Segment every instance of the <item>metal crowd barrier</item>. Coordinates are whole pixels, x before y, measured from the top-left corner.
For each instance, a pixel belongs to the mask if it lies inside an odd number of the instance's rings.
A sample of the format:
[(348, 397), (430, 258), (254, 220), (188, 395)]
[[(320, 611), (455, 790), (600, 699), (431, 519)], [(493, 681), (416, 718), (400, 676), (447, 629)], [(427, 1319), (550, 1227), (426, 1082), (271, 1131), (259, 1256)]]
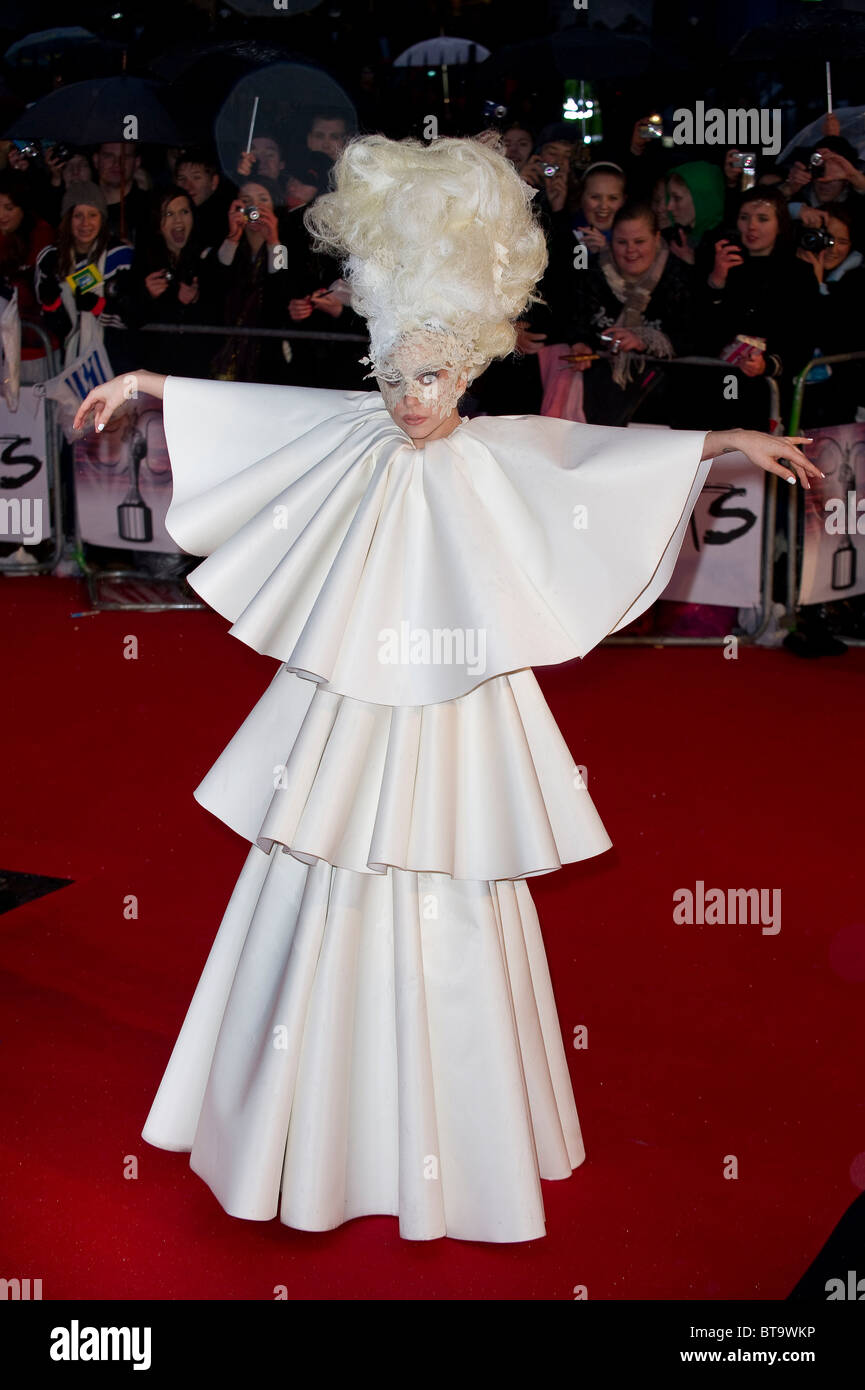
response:
[[(60, 432), (54, 402), (43, 397), (45, 440), (45, 465), (53, 532), (51, 553), (43, 560), (25, 563), (0, 556), (0, 573), (10, 575), (48, 573), (55, 569), (63, 552), (64, 540), (64, 519), (60, 470)], [(52, 345), (49, 335), (39, 323), (27, 319), (21, 321), (22, 335), (31, 333), (39, 339), (45, 352), (46, 378), (55, 375), (62, 368), (59, 355)], [(28, 382), (21, 385), (32, 386), (37, 382)]]
[[(742, 643), (755, 643), (770, 625), (773, 609), (773, 581), (775, 534), (777, 519), (777, 475), (767, 473), (764, 486), (765, 497), (761, 563), (761, 603), (758, 623), (753, 632), (736, 634)], [(650, 632), (629, 634), (624, 633), (608, 636), (602, 645), (687, 646), (722, 646), (730, 635), (680, 635)], [(685, 365), (721, 369), (728, 373), (736, 371), (732, 364), (722, 359), (695, 355), (669, 359), (642, 355), (645, 361), (665, 367)], [(768, 394), (768, 433), (782, 434), (779, 390), (777, 380), (764, 376), (757, 379), (764, 383)], [(634, 405), (630, 413), (634, 414), (648, 395), (647, 391)]]
[[(785, 606), (789, 615), (794, 616), (798, 608), (798, 578), (801, 571), (802, 553), (804, 537), (804, 499), (796, 497), (796, 506), (790, 506), (788, 532), (788, 559), (786, 577), (786, 599)], [(795, 437), (800, 431), (805, 388), (810, 374), (817, 367), (834, 365), (856, 361), (865, 361), (865, 350), (812, 358), (794, 380), (794, 390), (788, 434)], [(862, 639), (844, 636), (845, 645), (861, 646), (865, 644)], [(835, 422), (840, 424), (853, 422)]]
[[(170, 601), (147, 597), (146, 587), (177, 583), (162, 579), (134, 568), (95, 570), (85, 562), (76, 516), (76, 538), (81, 565), (85, 572), (93, 609), (134, 609), (140, 611), (160, 611), (177, 608), (203, 608), (202, 602), (182, 596)], [(295, 338), (304, 341), (347, 342), (368, 343), (366, 334), (290, 328), (262, 328), (245, 326), (153, 323), (143, 325), (135, 331), (162, 334), (185, 334), (230, 337)], [(777, 509), (776, 476), (767, 474), (762, 545), (761, 578), (762, 603), (758, 625), (752, 633), (740, 635), (743, 641), (754, 642), (767, 629), (772, 613), (772, 577), (774, 557), (774, 538)], [(660, 633), (620, 634), (604, 639), (611, 644), (636, 645), (722, 645), (726, 636), (675, 635)], [(645, 361), (664, 368), (683, 365), (732, 372), (736, 368), (721, 359), (693, 356), (670, 359), (645, 356)], [(763, 377), (768, 394), (769, 429), (775, 434), (781, 431), (778, 385), (774, 379)], [(99, 586), (105, 582), (112, 583), (121, 579), (127, 588), (146, 589), (138, 598), (128, 596), (108, 602), (99, 594)], [(648, 396), (648, 390), (632, 405), (631, 415)]]

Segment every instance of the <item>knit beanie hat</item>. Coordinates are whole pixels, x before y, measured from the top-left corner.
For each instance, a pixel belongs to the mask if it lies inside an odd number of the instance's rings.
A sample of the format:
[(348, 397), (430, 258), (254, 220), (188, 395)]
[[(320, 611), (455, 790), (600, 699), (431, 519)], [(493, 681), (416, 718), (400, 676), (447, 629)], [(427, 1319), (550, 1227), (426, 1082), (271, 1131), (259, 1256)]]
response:
[(104, 195), (98, 185), (90, 180), (71, 183), (67, 188), (62, 199), (61, 210), (61, 216), (65, 215), (67, 211), (78, 205), (94, 206), (100, 211), (104, 223), (107, 218), (107, 203)]

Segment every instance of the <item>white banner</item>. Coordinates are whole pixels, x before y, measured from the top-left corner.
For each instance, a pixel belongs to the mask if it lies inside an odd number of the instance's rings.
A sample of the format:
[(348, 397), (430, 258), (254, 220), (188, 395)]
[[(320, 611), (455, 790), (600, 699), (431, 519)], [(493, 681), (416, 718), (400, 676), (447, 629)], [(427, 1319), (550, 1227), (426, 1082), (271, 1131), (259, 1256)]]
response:
[(162, 420), (162, 401), (143, 392), (118, 410), (100, 433), (91, 430), (76, 440), (73, 450), (76, 501), (81, 539), (86, 542), (120, 549), (151, 550), (155, 553), (182, 553), (165, 529), (165, 517), (172, 494), (171, 473)]
[(813, 445), (807, 447), (808, 456), (825, 474), (824, 478), (810, 478), (811, 489), (804, 491), (804, 527), (802, 567), (798, 603), (805, 604), (830, 602), (865, 593), (865, 422), (812, 430)]
[[(674, 572), (661, 598), (681, 602), (724, 605), (739, 608), (757, 607), (761, 602), (762, 546), (766, 474), (739, 452), (721, 455), (715, 459), (693, 512)], [(630, 428), (666, 428), (662, 426), (634, 425)]]
[[(55, 377), (37, 384), (37, 389), (55, 401), (57, 409), (57, 419), (69, 442), (74, 443), (82, 436), (72, 430), (72, 422), (81, 402), (93, 388), (111, 379), (114, 375), (104, 344), (99, 336), (93, 337), (94, 329), (82, 336), (92, 338), (82, 352)], [(92, 321), (92, 315), (81, 315), (83, 322)]]
[(0, 394), (0, 541), (17, 541), (25, 545), (34, 545), (52, 535), (52, 522), (49, 495), (46, 458), (45, 408), (43, 399), (35, 393), (33, 386), (24, 385), (19, 388), (17, 410), (11, 412)]

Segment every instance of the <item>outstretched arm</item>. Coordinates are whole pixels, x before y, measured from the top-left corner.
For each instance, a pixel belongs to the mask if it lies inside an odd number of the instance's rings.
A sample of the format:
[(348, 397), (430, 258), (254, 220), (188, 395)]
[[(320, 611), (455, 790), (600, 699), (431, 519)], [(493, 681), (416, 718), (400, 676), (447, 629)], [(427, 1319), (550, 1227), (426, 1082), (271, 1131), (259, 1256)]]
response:
[(796, 445), (803, 443), (812, 443), (811, 439), (804, 437), (775, 436), (752, 430), (735, 429), (728, 431), (711, 431), (706, 435), (701, 461), (714, 458), (723, 453), (740, 451), (757, 466), (786, 479), (789, 483), (795, 483), (797, 477), (806, 489), (811, 490), (807, 476), (824, 477), (822, 471), (809, 461)]
[(166, 376), (142, 369), (120, 375), (91, 390), (81, 403), (74, 418), (73, 425), (74, 430), (82, 429), (89, 414), (93, 411), (96, 431), (101, 431), (118, 407), (127, 400), (134, 398), (139, 394), (148, 394), (163, 400)]

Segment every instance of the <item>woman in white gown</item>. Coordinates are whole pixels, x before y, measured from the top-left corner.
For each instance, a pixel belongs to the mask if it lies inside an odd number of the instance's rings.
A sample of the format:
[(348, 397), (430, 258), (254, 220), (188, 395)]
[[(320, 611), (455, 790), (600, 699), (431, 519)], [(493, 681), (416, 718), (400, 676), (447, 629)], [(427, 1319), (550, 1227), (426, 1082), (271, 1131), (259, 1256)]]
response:
[(75, 418), (100, 427), (134, 390), (161, 395), (175, 490), (165, 525), (182, 549), (204, 557), (189, 582), (243, 642), (281, 662), (266, 691), (194, 793), (198, 801), (251, 843), (142, 1133), (151, 1145), (190, 1153), (190, 1164), (230, 1215), (320, 1231), (368, 1214), (396, 1214), (403, 1238), (519, 1242), (546, 1234), (540, 1179), (565, 1179), (586, 1157), (539, 924), (526, 879), (602, 852), (611, 844), (530, 668), (580, 657), (651, 604), (667, 584), (713, 454), (739, 447), (759, 466), (795, 481), (817, 472), (792, 441), (748, 432), (633, 432), (537, 417), (460, 418), (457, 402), (471, 378), (514, 347), (514, 326), (544, 268), (546, 252), (527, 186), (499, 151), (482, 140), (393, 141), (375, 135), (351, 141), (334, 169), (335, 189), (306, 213), (320, 247), (342, 256), (355, 307), (369, 320), (371, 363), (381, 391), (337, 391), (130, 374), (91, 391)]

